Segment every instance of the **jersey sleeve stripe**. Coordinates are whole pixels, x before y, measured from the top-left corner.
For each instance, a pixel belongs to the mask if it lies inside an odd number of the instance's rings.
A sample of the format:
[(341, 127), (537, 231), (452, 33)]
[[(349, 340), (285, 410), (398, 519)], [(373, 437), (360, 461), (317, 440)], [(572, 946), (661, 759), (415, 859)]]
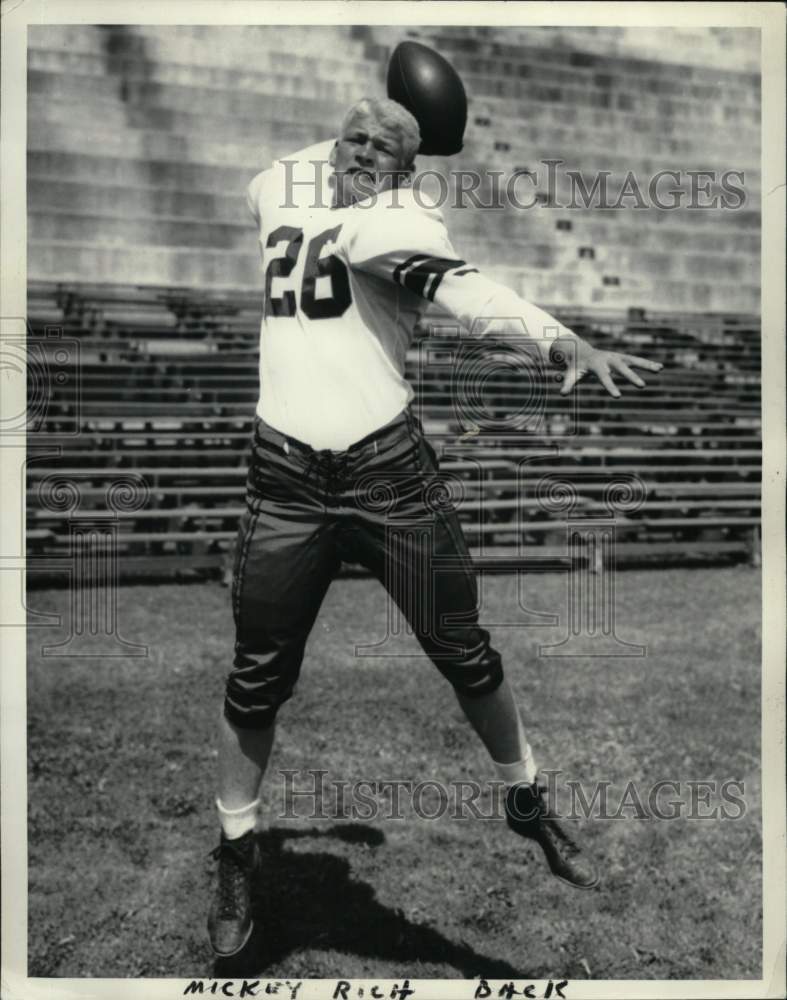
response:
[(434, 297), (441, 282), (445, 274), (457, 268), (462, 267), (467, 263), (463, 260), (448, 261), (444, 260), (440, 262), (440, 266), (437, 271), (426, 295), (429, 301), (434, 301)]
[(465, 260), (433, 257), (417, 253), (395, 268), (393, 277), (399, 284), (422, 297), (432, 301), (445, 273), (466, 266)]
[(408, 272), (419, 262), (429, 260), (429, 255), (425, 254), (417, 254), (410, 257), (394, 269), (393, 276), (393, 280), (401, 285), (405, 286), (405, 280), (403, 280)]

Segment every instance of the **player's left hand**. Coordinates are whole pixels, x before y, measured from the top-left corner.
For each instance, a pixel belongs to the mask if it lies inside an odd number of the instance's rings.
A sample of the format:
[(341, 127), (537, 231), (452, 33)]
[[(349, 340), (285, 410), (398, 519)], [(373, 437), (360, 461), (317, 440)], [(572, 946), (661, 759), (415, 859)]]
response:
[(571, 351), (560, 395), (567, 395), (586, 374), (591, 373), (597, 377), (609, 394), (615, 398), (619, 398), (621, 394), (612, 377), (613, 373), (620, 375), (639, 388), (645, 387), (646, 383), (632, 368), (638, 368), (657, 373), (663, 368), (663, 364), (632, 355), (594, 349), (590, 345), (578, 338), (575, 342), (575, 349)]

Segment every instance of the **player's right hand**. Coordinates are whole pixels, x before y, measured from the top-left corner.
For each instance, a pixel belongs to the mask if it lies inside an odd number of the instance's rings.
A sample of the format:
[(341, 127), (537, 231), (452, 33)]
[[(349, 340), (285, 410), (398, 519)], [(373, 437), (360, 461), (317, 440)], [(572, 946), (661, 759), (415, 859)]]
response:
[(572, 339), (567, 348), (568, 360), (560, 395), (568, 395), (580, 380), (590, 373), (594, 374), (612, 397), (619, 398), (621, 394), (612, 378), (612, 374), (622, 375), (625, 379), (639, 388), (643, 388), (646, 384), (642, 378), (631, 369), (638, 368), (653, 372), (659, 372), (664, 365), (637, 356), (596, 349), (580, 338)]

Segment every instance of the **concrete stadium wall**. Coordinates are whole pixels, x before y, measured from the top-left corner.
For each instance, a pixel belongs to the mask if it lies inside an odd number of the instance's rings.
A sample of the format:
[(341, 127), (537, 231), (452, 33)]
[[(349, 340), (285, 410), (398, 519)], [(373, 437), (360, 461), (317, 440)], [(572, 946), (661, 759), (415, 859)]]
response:
[[(519, 175), (521, 197), (537, 194), (543, 202), (530, 209), (446, 208), (446, 220), (459, 251), (539, 304), (759, 312), (759, 121), (758, 32), (722, 30), (666, 33), (631, 29), (395, 29), (380, 27), (270, 27), (36, 26), (29, 31), (28, 216), (30, 279), (184, 285), (200, 288), (252, 288), (260, 285), (256, 235), (247, 214), (243, 192), (250, 178), (274, 158), (333, 134), (346, 106), (363, 94), (382, 95), (388, 55), (400, 37), (413, 37), (434, 46), (453, 62), (465, 82), (471, 104), (464, 151), (449, 160), (423, 158), (422, 167)], [(613, 199), (630, 170), (643, 191), (658, 170), (744, 171), (746, 203), (737, 209), (569, 209), (550, 205), (545, 159), (557, 160), (555, 194), (567, 205), (567, 170), (578, 170), (590, 188), (596, 171), (608, 170)]]

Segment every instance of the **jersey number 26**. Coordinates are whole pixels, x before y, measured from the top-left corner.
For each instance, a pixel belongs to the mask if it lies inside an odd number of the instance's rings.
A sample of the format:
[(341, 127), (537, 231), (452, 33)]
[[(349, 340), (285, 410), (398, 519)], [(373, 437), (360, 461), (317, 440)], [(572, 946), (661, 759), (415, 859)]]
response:
[[(326, 244), (337, 239), (342, 227), (338, 226), (314, 237), (308, 244), (300, 295), (300, 309), (311, 320), (340, 317), (346, 311), (352, 301), (347, 267), (336, 255), (319, 257)], [(266, 270), (264, 316), (291, 317), (295, 315), (297, 307), (295, 290), (287, 289), (279, 296), (273, 296), (271, 292), (273, 279), (289, 277), (295, 267), (303, 245), (303, 233), (301, 229), (282, 225), (270, 233), (265, 246), (270, 249), (284, 242), (287, 244), (284, 255), (271, 260)], [(317, 281), (318, 277), (330, 277), (331, 295), (318, 298), (316, 294)]]

